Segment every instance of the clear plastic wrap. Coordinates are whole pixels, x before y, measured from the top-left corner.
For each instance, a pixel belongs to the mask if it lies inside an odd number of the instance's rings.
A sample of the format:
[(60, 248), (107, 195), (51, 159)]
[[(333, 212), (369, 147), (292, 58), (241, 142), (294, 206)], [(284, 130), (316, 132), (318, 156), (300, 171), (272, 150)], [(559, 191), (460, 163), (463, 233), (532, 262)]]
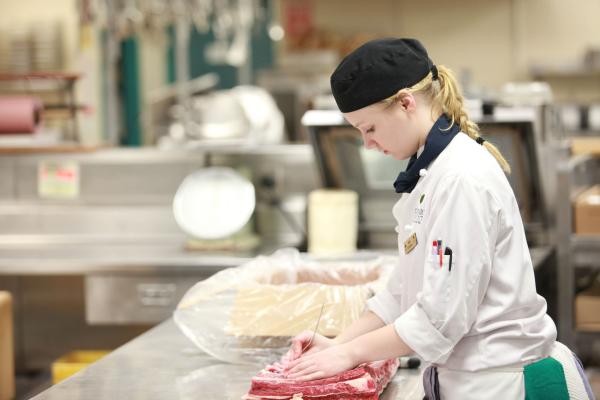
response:
[(288, 350), (291, 338), (304, 330), (313, 330), (323, 304), (323, 314), (317, 332), (326, 336), (335, 336), (362, 313), (368, 298), (384, 287), (397, 258), (390, 256), (366, 256), (362, 259), (317, 261), (302, 256), (296, 249), (282, 249), (270, 256), (260, 256), (241, 266), (224, 270), (193, 286), (181, 300), (174, 313), (174, 320), (184, 334), (202, 350), (220, 360), (235, 363), (267, 364), (280, 357)]

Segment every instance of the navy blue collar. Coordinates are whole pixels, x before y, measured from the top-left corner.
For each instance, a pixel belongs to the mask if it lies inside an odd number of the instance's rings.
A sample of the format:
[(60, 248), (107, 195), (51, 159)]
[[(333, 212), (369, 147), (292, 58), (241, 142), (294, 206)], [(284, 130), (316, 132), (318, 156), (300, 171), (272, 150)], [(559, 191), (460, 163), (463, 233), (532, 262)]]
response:
[(394, 183), (394, 188), (397, 193), (410, 193), (416, 185), (420, 176), (420, 170), (427, 167), (446, 147), (452, 140), (460, 130), (459, 126), (455, 124), (451, 124), (451, 120), (443, 113), (434, 124), (427, 136), (423, 151), (418, 158), (416, 154), (411, 157), (406, 170), (400, 173)]

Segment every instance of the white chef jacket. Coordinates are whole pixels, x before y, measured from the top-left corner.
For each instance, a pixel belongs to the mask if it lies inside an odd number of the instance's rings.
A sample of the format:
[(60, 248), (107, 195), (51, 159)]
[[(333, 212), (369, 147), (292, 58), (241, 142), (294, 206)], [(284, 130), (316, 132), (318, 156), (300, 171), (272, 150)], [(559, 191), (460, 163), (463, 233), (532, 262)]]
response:
[[(413, 192), (403, 194), (392, 210), (398, 224), (399, 262), (385, 288), (367, 302), (367, 307), (388, 324), (393, 324), (400, 338), (425, 361), (453, 371), (480, 371), (509, 366), (521, 366), (549, 355), (556, 338), (556, 327), (546, 312), (546, 302), (536, 291), (533, 269), (518, 206), (509, 182), (495, 159), (488, 151), (461, 131), (422, 174)], [(443, 256), (441, 268), (439, 256), (432, 254), (432, 243), (442, 239), (442, 246), (452, 248), (452, 267), (450, 271), (449, 256)], [(414, 232), (418, 243), (412, 250), (405, 252), (405, 242)]]

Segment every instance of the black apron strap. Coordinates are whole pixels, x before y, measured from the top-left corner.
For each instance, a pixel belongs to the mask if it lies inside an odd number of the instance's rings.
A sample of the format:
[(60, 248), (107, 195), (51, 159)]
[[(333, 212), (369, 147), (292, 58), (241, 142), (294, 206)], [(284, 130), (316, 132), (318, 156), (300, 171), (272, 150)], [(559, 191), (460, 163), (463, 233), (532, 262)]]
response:
[(441, 400), (439, 386), (438, 374), (437, 367), (433, 366), (428, 366), (425, 370), (423, 374), (423, 383), (425, 395), (424, 400)]

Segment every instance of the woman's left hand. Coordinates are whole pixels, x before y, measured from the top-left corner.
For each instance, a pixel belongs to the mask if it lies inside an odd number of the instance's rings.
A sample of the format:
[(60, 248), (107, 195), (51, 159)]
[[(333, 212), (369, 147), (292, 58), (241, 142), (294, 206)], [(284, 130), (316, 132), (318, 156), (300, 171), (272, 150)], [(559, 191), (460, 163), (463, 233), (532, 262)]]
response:
[(288, 364), (286, 370), (288, 378), (306, 381), (327, 378), (346, 371), (355, 367), (356, 363), (351, 353), (346, 345), (342, 344), (333, 346), (321, 351), (311, 354), (306, 354), (294, 361)]

